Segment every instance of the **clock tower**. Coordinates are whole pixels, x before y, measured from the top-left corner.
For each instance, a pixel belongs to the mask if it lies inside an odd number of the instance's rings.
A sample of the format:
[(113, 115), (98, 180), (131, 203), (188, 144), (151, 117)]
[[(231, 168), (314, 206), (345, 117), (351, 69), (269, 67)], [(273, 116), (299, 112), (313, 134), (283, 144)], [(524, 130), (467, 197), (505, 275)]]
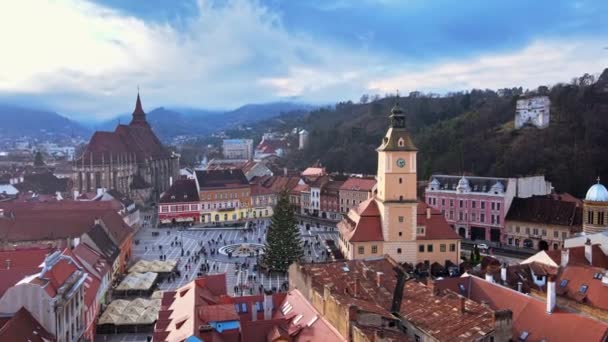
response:
[(398, 261), (403, 262), (412, 262), (416, 260), (417, 177), (416, 172), (416, 155), (417, 151), (406, 128), (406, 116), (397, 103), (392, 109), (389, 117), (390, 125), (381, 145), (377, 150), (378, 154), (377, 187), (377, 202), (382, 218), (382, 229), (384, 240), (384, 253), (388, 254)]

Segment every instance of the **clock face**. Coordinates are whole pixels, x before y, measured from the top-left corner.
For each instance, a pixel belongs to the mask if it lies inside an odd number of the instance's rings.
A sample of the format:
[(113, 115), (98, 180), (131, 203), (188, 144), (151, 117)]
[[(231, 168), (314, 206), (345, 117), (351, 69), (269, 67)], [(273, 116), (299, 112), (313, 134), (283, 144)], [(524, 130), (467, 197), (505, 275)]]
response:
[(405, 160), (401, 158), (400, 158), (396, 161), (396, 165), (401, 168), (403, 168), (405, 165)]

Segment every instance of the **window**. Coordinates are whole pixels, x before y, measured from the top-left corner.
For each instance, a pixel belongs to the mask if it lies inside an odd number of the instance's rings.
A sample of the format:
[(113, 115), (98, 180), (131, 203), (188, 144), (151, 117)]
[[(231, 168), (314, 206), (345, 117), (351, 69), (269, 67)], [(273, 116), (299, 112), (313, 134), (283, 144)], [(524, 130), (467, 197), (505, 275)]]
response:
[(376, 245), (372, 245), (374, 246), (371, 246), (371, 253), (373, 254), (377, 254), (378, 250), (378, 247)]
[(162, 206), (161, 208), (161, 212), (166, 213), (164, 212), (168, 212), (168, 207), (166, 206)]
[(459, 212), (459, 221), (462, 221), (463, 219), (463, 212)]
[(542, 236), (546, 236), (547, 234), (547, 233), (546, 229), (542, 229), (541, 233), (542, 231)]
[(454, 215), (453, 211), (450, 211), (449, 214), (449, 219), (452, 220), (453, 220), (454, 216)]
[(454, 201), (452, 200), (450, 200), (450, 207), (453, 207), (454, 205)]
[(598, 280), (602, 279), (603, 275), (601, 272), (596, 272), (593, 277), (594, 279), (598, 279)]
[(463, 200), (459, 200), (459, 207), (462, 208), (463, 208)]
[(263, 310), (263, 302), (257, 302), (255, 303), (256, 309), (257, 312), (262, 312)]
[(416, 235), (425, 235), (425, 227), (417, 227), (416, 233), (418, 234)]
[(500, 203), (496, 203), (496, 210), (500, 210)]
[(420, 336), (419, 335), (415, 335), (415, 342), (420, 342), (421, 340)]
[(582, 284), (579, 289), (579, 291), (581, 294), (585, 294), (587, 292), (588, 286), (589, 285), (583, 284)]
[(562, 239), (566, 240), (565, 239), (567, 238), (568, 234), (567, 232), (562, 232)]
[(525, 229), (525, 234), (529, 234), (528, 235), (530, 234), (530, 229), (531, 228), (527, 227)]
[(532, 236), (533, 235), (535, 236), (539, 234), (538, 228), (533, 228), (533, 232)]
[(425, 250), (425, 248), (423, 244), (422, 244), (420, 245), (419, 246), (419, 252), (423, 253)]
[(471, 221), (474, 222), (475, 222), (476, 218), (476, 214), (475, 213), (471, 213)]
[(592, 211), (588, 211), (587, 222), (589, 224), (593, 224), (594, 214)]
[(248, 309), (247, 307), (247, 303), (242, 303), (241, 306), (241, 312), (243, 313), (247, 313)]
[(471, 204), (472, 208), (476, 208), (476, 201), (472, 201)]
[(441, 205), (444, 206), (445, 206), (445, 199), (441, 199)]
[(358, 254), (364, 254), (364, 246), (359, 246), (358, 249)]
[(500, 224), (500, 215), (496, 215), (496, 224)]
[(456, 250), (456, 244), (450, 244), (450, 252), (455, 252)]
[(397, 254), (401, 254), (402, 253), (402, 249), (401, 248), (397, 248)]
[(518, 226), (515, 227), (515, 232), (518, 233), (520, 233), (520, 227)]
[(491, 210), (495, 210), (495, 204), (493, 201), (491, 204)]
[(433, 252), (433, 246), (432, 244), (428, 244), (427, 247), (427, 251), (429, 252)]
[(398, 234), (399, 236), (403, 236), (401, 235), (404, 233), (400, 232)]
[(481, 223), (485, 223), (485, 215), (486, 214), (482, 213), (480, 215), (480, 221)]
[(403, 223), (404, 221), (404, 217), (403, 216), (399, 216), (398, 219), (399, 223)]
[(440, 244), (440, 252), (446, 252), (446, 244)]
[(399, 184), (402, 184), (402, 178), (399, 178)]
[(481, 209), (485, 209), (485, 202), (481, 201), (480, 203)]

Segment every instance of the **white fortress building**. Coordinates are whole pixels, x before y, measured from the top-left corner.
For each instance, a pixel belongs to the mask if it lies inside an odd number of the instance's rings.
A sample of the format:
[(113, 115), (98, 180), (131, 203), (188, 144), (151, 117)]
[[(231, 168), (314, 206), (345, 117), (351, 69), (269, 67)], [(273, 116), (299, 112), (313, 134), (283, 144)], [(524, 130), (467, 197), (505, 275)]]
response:
[(550, 119), (550, 100), (548, 96), (535, 96), (518, 100), (516, 105), (515, 122), (515, 129), (519, 129), (527, 125), (531, 125), (541, 129), (548, 127)]

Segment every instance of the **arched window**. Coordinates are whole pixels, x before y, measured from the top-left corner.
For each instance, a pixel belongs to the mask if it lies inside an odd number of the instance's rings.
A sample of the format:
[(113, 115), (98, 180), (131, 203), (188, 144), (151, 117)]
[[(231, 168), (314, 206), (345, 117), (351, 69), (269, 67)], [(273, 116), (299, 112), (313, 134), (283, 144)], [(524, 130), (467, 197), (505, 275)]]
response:
[(218, 214), (216, 214), (215, 217), (215, 221), (218, 222), (219, 220), (220, 219)]
[(403, 147), (404, 145), (404, 139), (402, 138), (401, 137), (398, 141), (398, 145), (399, 147)]
[(402, 184), (402, 178), (399, 178), (399, 184)]

